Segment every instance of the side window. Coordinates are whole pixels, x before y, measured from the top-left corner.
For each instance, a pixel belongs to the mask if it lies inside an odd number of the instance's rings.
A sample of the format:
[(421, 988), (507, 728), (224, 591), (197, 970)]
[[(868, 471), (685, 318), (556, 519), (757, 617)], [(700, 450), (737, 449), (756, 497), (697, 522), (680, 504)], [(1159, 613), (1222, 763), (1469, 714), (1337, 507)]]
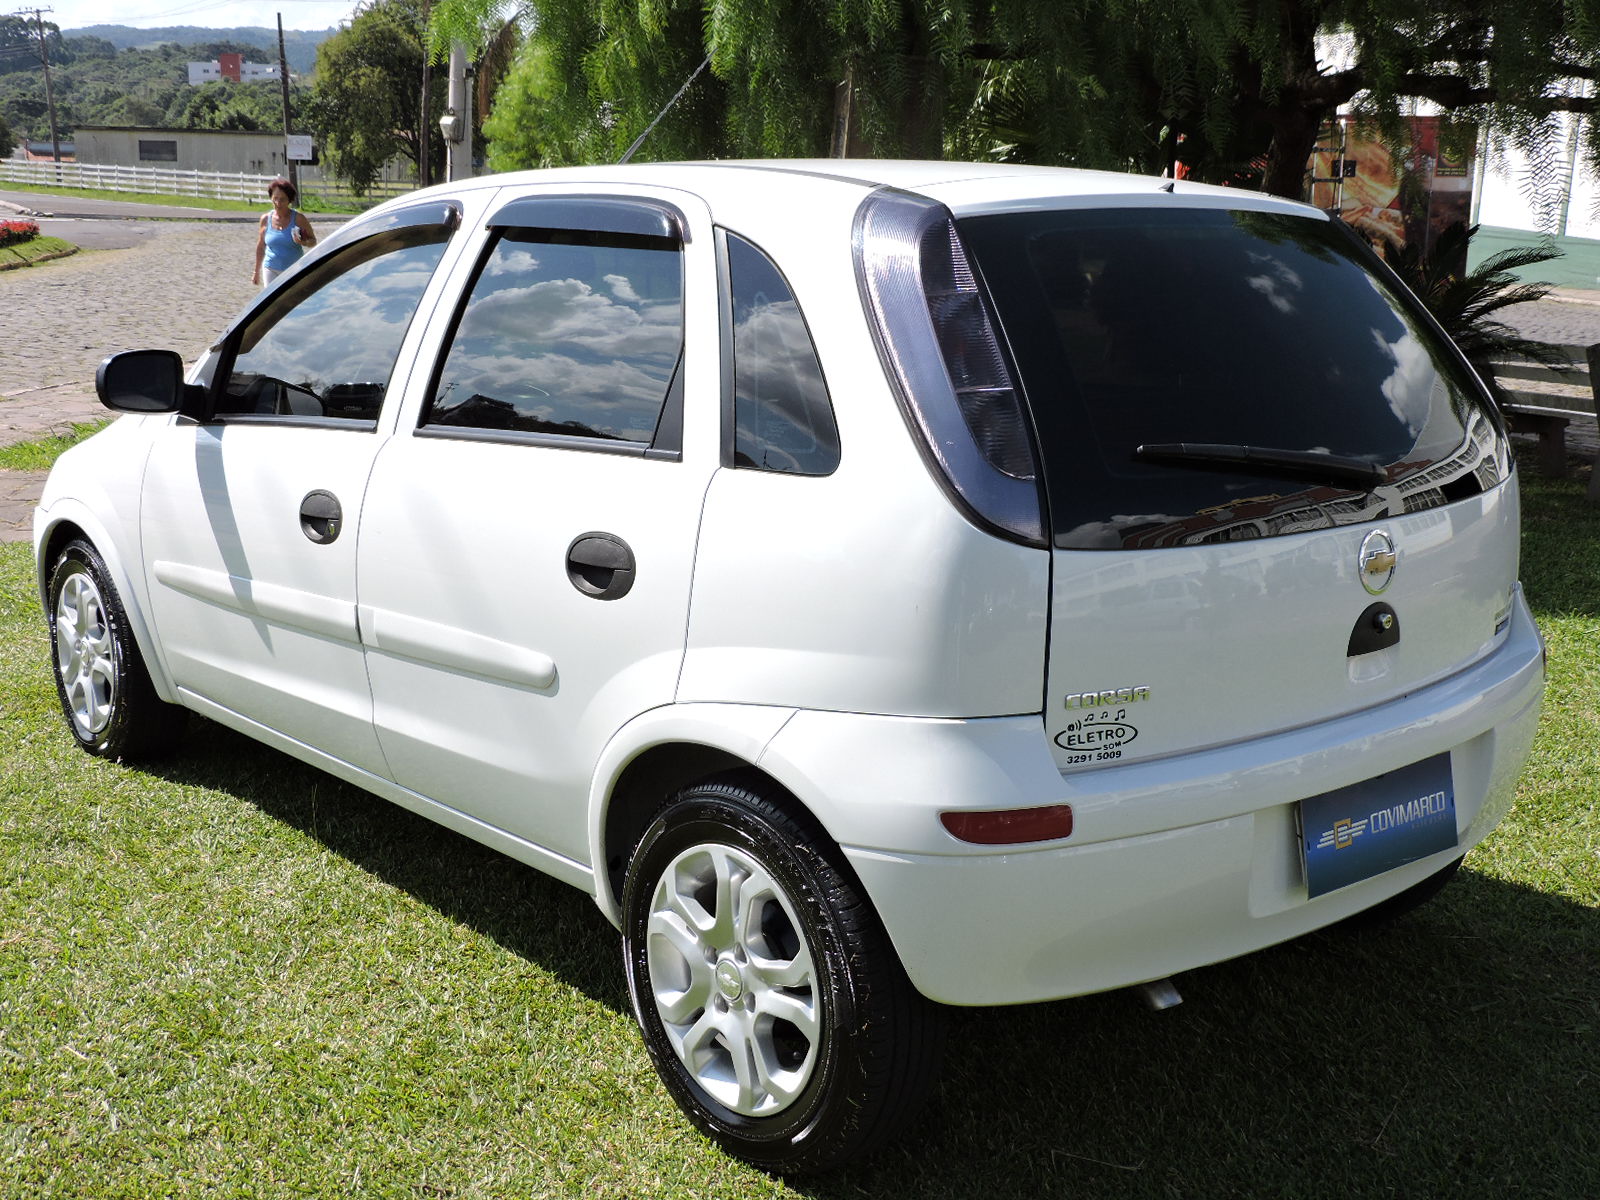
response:
[(730, 233), (726, 238), (733, 319), (735, 466), (806, 475), (828, 475), (838, 466), (840, 455), (838, 432), (818, 357), (799, 306), (778, 268), (758, 247)]
[(430, 224), (403, 228), (354, 243), (285, 283), (264, 309), (252, 316), (238, 331), (235, 354), (212, 413), (218, 416), (254, 414), (371, 422), (377, 418), (402, 341), (450, 235), (449, 227)]
[(646, 234), (507, 228), (492, 243), (456, 326), (423, 423), (424, 431), (470, 430), (579, 439), (632, 449), (654, 445), (678, 375), (683, 343), (683, 271), (678, 240)]

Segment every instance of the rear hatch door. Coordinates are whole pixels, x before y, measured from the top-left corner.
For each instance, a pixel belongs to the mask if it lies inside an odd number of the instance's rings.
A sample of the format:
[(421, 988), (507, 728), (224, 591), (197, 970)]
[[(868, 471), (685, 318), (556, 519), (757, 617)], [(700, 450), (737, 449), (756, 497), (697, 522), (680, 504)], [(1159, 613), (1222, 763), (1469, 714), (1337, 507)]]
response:
[(1242, 211), (1176, 204), (989, 214), (960, 220), (961, 235), (989, 290), (1026, 395), (1040, 449), (1054, 566), (1045, 718), (1058, 764), (1066, 771), (1219, 745), (1357, 712), (1453, 674), (1492, 650), (1504, 630), (1517, 571), (1517, 510), (1505, 438), (1480, 383), (1411, 297), (1343, 230), (1317, 213)]

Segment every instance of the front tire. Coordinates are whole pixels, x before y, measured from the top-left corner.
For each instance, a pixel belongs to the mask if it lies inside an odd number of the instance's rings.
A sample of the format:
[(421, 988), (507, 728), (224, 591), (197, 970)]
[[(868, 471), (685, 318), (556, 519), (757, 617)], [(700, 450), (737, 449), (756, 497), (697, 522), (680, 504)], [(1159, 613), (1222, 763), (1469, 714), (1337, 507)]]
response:
[(937, 1073), (942, 1024), (938, 1009), (915, 992), (873, 910), (831, 843), (810, 821), (785, 811), (770, 784), (751, 775), (696, 785), (674, 796), (646, 829), (628, 865), (622, 903), (625, 964), (634, 1011), (655, 1066), (674, 1098), (693, 1122), (730, 1152), (768, 1170), (794, 1175), (825, 1170), (874, 1149), (900, 1131), (919, 1108)]
[(171, 747), (181, 732), (185, 710), (162, 701), (155, 691), (128, 622), (125, 610), (103, 560), (92, 544), (79, 538), (64, 546), (50, 571), (47, 610), (55, 679), (62, 708), (75, 739), (86, 752), (117, 761), (153, 756)]

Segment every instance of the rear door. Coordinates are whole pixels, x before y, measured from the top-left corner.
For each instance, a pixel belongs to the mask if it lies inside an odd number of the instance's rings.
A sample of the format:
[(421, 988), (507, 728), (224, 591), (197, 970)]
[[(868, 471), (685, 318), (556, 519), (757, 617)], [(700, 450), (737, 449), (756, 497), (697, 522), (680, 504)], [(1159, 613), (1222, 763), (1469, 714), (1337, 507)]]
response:
[(399, 783), (582, 864), (588, 859), (585, 798), (600, 749), (631, 716), (673, 700), (682, 659), (701, 502), (717, 461), (720, 379), (713, 238), (704, 208), (682, 194), (573, 194), (570, 190), (514, 199), (489, 215), (459, 307), (448, 316), (436, 365), (396, 438), (379, 454), (368, 489), (359, 571), (360, 610), (381, 745)]
[(1021, 372), (1040, 439), (1054, 550), (1046, 719), (1059, 766), (1076, 769), (1236, 741), (1361, 710), (1445, 677), (1489, 652), (1502, 634), (1517, 573), (1517, 511), (1504, 438), (1475, 378), (1412, 302), (1367, 268), (1365, 255), (1321, 216), (1184, 207), (1172, 206), (970, 217), (961, 232), (981, 265)]

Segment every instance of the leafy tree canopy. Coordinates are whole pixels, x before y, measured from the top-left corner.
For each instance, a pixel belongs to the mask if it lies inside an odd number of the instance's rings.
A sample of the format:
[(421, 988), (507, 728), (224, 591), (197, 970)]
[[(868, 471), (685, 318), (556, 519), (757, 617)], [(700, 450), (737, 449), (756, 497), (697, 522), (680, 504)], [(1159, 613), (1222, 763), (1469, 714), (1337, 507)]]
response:
[(425, 54), (425, 25), (422, 0), (378, 0), (359, 12), (351, 24), (320, 45), (309, 122), (322, 133), (324, 162), (331, 171), (348, 180), (357, 194), (364, 194), (389, 160), (401, 155), (420, 167), (423, 147), (427, 146), (432, 173), (443, 163), (443, 147), (436, 123), (444, 108), (445, 92), (443, 81), (431, 88), (426, 113), (421, 105), (421, 83)]
[[(1593, 110), (1592, 82), (1600, 68), (1600, 0), (1275, 0), (669, 0), (438, 0), (433, 24), (436, 40), (483, 33), (508, 16), (521, 20), (531, 38), (507, 82), (506, 101), (543, 125), (537, 136), (512, 136), (522, 122), (494, 121), (496, 163), (615, 158), (707, 55), (712, 66), (653, 133), (643, 154), (656, 158), (726, 154), (869, 154), (967, 157), (1158, 171), (1181, 159), (1196, 179), (1252, 184), (1296, 196), (1319, 128), (1342, 104), (1357, 100), (1374, 123), (1399, 136), (1403, 108), (1417, 98), (1441, 106), (1462, 138), (1468, 124), (1483, 124), (1526, 149), (1548, 156), (1552, 113)], [(1588, 154), (1600, 165), (1600, 129), (1590, 124)]]
[[(153, 47), (119, 51), (104, 38), (68, 36), (57, 43), (47, 22), (52, 80), (60, 134), (66, 140), (79, 125), (122, 125), (232, 129), (282, 128), (281, 92), (277, 84), (209, 84), (191, 88), (187, 81), (187, 62), (215, 60), (221, 52), (242, 52), (250, 62), (266, 57), (258, 47), (221, 38), (192, 45), (161, 44)], [(50, 133), (36, 31), (18, 33), (0, 17), (0, 112), (19, 136), (46, 141)], [(291, 111), (299, 107), (304, 88), (291, 84)], [(225, 86), (236, 89), (230, 94), (211, 91)], [(22, 65), (6, 71), (6, 63)], [(18, 47), (13, 55), (4, 46)]]

